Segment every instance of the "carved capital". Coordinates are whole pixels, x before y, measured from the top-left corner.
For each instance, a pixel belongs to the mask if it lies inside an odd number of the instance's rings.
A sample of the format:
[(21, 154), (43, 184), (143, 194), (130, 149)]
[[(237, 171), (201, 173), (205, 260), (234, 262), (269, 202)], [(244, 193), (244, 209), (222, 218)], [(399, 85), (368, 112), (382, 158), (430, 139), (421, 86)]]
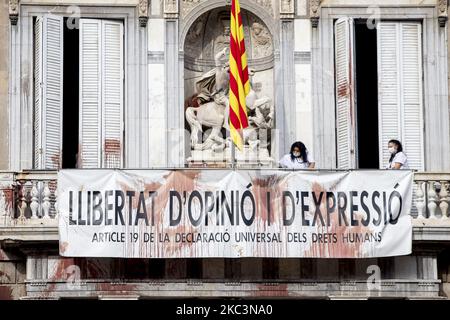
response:
[(283, 19), (293, 19), (294, 17), (294, 1), (292, 0), (280, 0), (280, 18)]
[(448, 19), (448, 0), (439, 0), (438, 3), (438, 18), (439, 24), (441, 27), (445, 27), (446, 22)]
[(310, 18), (312, 25), (313, 28), (317, 28), (320, 16), (320, 4), (321, 0), (310, 0)]
[(179, 9), (178, 0), (164, 0), (164, 17), (167, 18), (173, 19), (177, 19), (179, 14)]
[(11, 25), (17, 25), (18, 20), (20, 4), (19, 6), (19, 0), (9, 0), (9, 16), (11, 23)]
[(139, 0), (138, 9), (139, 22), (140, 26), (145, 28), (147, 26), (148, 16), (148, 0)]

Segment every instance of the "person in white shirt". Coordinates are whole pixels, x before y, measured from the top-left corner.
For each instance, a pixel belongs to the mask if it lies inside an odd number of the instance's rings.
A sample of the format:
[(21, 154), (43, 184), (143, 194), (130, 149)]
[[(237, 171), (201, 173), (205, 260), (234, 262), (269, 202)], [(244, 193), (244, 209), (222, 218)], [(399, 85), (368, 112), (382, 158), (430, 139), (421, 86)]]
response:
[(409, 167), (406, 154), (403, 152), (403, 148), (401, 142), (397, 140), (393, 139), (388, 142), (388, 149), (391, 154), (387, 168), (388, 169), (409, 169)]
[(290, 150), (290, 153), (283, 156), (279, 162), (279, 164), (282, 168), (297, 169), (311, 169), (315, 167), (315, 162), (312, 156), (306, 148), (302, 142), (298, 141), (293, 143)]

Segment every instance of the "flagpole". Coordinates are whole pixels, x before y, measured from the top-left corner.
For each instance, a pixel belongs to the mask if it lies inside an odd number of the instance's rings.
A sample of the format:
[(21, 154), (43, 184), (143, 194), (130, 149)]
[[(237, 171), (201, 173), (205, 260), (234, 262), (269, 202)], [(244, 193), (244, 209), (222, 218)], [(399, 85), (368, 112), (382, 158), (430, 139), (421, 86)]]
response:
[(233, 141), (231, 143), (231, 152), (232, 168), (235, 169), (236, 169), (236, 147)]

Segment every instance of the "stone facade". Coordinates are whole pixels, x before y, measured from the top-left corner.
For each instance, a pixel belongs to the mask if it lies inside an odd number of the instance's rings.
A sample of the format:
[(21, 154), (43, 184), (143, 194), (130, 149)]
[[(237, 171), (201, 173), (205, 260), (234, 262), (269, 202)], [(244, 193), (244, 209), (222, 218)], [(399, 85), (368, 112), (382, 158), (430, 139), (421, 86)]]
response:
[[(425, 171), (441, 173), (417, 178), (417, 186), (428, 186), (418, 207), (429, 215), (414, 220), (413, 255), (406, 257), (355, 260), (285, 259), (170, 259), (165, 260), (85, 259), (64, 259), (58, 256), (58, 232), (54, 221), (29, 221), (31, 194), (24, 196), (28, 181), (51, 183), (55, 172), (26, 172), (33, 167), (33, 47), (33, 17), (50, 13), (68, 17), (67, 5), (78, 3), (81, 17), (122, 20), (126, 25), (124, 37), (125, 63), (124, 112), (125, 133), (124, 166), (135, 168), (184, 167), (189, 165), (191, 130), (185, 120), (185, 102), (195, 91), (195, 82), (214, 66), (214, 55), (226, 46), (227, 34), (220, 29), (223, 25), (207, 21), (213, 14), (217, 20), (230, 1), (216, 0), (115, 0), (60, 1), (56, 7), (53, 0), (21, 1), (16, 26), (14, 15), (9, 15), (9, 0), (0, 1), (0, 171), (0, 299), (21, 298), (52, 298), (82, 296), (105, 297), (127, 293), (128, 297), (185, 296), (219, 296), (376, 297), (439, 298), (449, 296), (449, 254), (448, 250), (450, 225), (446, 219), (450, 163), (450, 78), (447, 67), (450, 62), (450, 48), (447, 44), (449, 25), (446, 21), (446, 1), (430, 0), (395, 0), (360, 1), (354, 0), (240, 0), (244, 14), (250, 66), (255, 66), (254, 90), (272, 101), (275, 131), (271, 138), (270, 156), (275, 160), (288, 151), (292, 141), (303, 140), (321, 168), (336, 169), (336, 138), (333, 21), (342, 17), (421, 20), (423, 25)], [(367, 282), (369, 266), (377, 266), (381, 269), (380, 289), (368, 291)], [(263, 163), (269, 168), (277, 163)], [(50, 199), (55, 189), (49, 188)], [(442, 219), (434, 217), (437, 211)]]

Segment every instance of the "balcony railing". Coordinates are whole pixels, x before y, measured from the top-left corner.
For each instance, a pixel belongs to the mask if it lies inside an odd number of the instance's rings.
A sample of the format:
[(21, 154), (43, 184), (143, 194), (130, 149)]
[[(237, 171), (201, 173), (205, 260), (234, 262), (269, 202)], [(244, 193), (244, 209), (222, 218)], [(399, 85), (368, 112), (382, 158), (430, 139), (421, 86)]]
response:
[[(56, 201), (57, 175), (57, 171), (26, 171), (22, 172), (0, 172), (0, 226), (40, 225), (49, 226), (57, 226), (57, 205)], [(414, 184), (413, 206), (411, 211), (411, 215), (416, 222), (436, 222), (439, 226), (439, 221), (443, 223), (450, 222), (449, 212), (450, 194), (450, 173), (435, 173), (422, 172), (415, 173)]]
[(51, 225), (57, 225), (56, 195), (57, 181), (57, 171), (29, 171), (20, 173), (4, 172), (0, 173), (0, 225), (12, 225), (25, 224), (34, 225), (38, 224)]

